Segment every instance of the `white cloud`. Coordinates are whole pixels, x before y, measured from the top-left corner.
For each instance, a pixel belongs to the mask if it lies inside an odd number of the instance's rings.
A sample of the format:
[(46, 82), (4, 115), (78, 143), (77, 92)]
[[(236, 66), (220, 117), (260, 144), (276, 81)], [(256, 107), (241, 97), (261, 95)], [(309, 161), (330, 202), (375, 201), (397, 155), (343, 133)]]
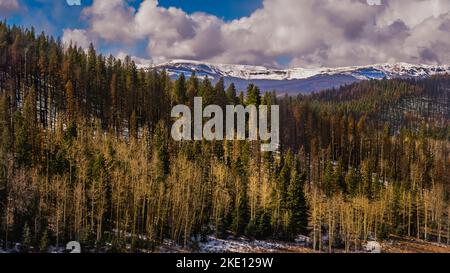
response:
[(70, 44), (78, 46), (84, 48), (82, 49), (86, 49), (88, 48), (90, 44), (94, 39), (87, 36), (89, 35), (87, 31), (82, 29), (66, 29), (63, 31), (63, 35), (62, 42), (63, 42), (65, 46), (69, 46)]
[(0, 0), (0, 16), (5, 16), (9, 14), (10, 12), (15, 11), (19, 9), (19, 4), (17, 0)]
[(137, 37), (136, 30), (134, 26), (134, 21), (135, 9), (127, 5), (127, 1), (119, 0), (94, 0), (92, 6), (88, 7), (83, 10), (83, 18), (89, 21), (91, 26), (89, 30), (95, 36), (111, 42), (118, 41), (129, 43), (134, 42)]
[(331, 66), (354, 65), (393, 61), (436, 63), (450, 63), (450, 0), (384, 0), (380, 6), (371, 6), (364, 0), (264, 0), (263, 6), (250, 15), (228, 23), (217, 17), (202, 13), (189, 14), (178, 8), (166, 8), (159, 6), (157, 0), (144, 0), (138, 9), (134, 9), (122, 0), (94, 0), (93, 5), (83, 10), (84, 18), (89, 21), (89, 28), (85, 30), (83, 37), (98, 38), (109, 43), (119, 42), (124, 44), (147, 43), (148, 53), (156, 63), (176, 58), (194, 59), (216, 62), (277, 65), (276, 61), (280, 56), (291, 57), (291, 66)]

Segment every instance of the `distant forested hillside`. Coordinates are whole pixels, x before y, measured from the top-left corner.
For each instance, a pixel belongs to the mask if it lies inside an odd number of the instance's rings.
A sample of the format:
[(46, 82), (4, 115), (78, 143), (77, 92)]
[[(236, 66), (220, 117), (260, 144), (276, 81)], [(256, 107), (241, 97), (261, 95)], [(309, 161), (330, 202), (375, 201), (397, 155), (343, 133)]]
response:
[[(246, 235), (251, 238), (293, 240), (300, 234), (310, 236), (312, 249), (329, 251), (339, 248), (348, 251), (358, 250), (368, 238), (382, 240), (392, 234), (448, 243), (450, 228), (449, 88), (450, 76), (442, 76), (421, 80), (384, 80), (363, 82), (306, 96), (278, 97), (273, 93), (261, 94), (257, 86), (249, 85), (246, 93), (239, 93), (232, 84), (226, 89), (223, 79), (214, 85), (206, 78), (180, 76), (175, 82), (162, 72), (139, 70), (129, 57), (123, 61), (98, 54), (92, 45), (86, 52), (72, 44), (64, 48), (58, 39), (0, 22), (0, 241), (4, 247), (20, 242), (26, 251), (47, 251), (50, 245), (62, 245), (72, 240), (81, 241), (83, 248), (118, 252), (156, 249), (167, 238), (194, 250), (197, 241), (209, 235), (221, 237)], [(175, 142), (170, 137), (172, 106), (182, 103), (192, 107), (194, 96), (202, 96), (205, 104), (280, 105), (282, 138), (280, 153), (262, 153), (258, 141)]]

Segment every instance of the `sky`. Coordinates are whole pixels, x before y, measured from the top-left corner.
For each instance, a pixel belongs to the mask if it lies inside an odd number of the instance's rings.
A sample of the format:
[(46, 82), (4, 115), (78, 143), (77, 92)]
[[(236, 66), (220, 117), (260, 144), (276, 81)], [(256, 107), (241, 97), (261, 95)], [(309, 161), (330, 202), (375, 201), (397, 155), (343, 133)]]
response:
[(0, 18), (6, 18), (8, 23), (36, 29), (61, 38), (65, 44), (75, 43), (86, 49), (91, 42), (101, 53), (114, 55), (121, 58), (129, 54), (139, 63), (160, 63), (175, 59), (186, 59), (217, 63), (264, 65), (270, 67), (331, 67), (393, 62), (402, 62), (432, 64), (450, 64), (450, 1), (446, 0), (158, 0), (0, 0)]

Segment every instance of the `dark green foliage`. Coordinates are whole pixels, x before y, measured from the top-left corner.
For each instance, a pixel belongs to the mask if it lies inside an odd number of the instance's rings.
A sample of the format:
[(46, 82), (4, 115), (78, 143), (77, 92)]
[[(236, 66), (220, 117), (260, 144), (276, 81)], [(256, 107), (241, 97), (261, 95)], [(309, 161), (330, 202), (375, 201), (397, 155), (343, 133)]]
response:
[(32, 237), (30, 228), (28, 224), (26, 222), (23, 229), (22, 239), (22, 243), (23, 247), (27, 249), (32, 246)]
[(205, 77), (203, 81), (200, 86), (200, 96), (202, 96), (203, 100), (203, 105), (207, 105), (214, 104), (214, 103), (216, 100), (216, 94), (215, 90), (212, 85), (211, 82), (208, 77)]
[(236, 88), (234, 84), (235, 83), (233, 83), (229, 85), (226, 92), (227, 100), (230, 105), (234, 105), (239, 103), (239, 101), (237, 97), (237, 93)]
[(324, 177), (324, 186), (327, 196), (332, 196), (336, 189), (336, 179), (338, 178), (335, 174), (333, 166), (331, 161), (330, 160), (326, 166)]
[(299, 234), (306, 234), (308, 225), (308, 208), (306, 200), (304, 193), (304, 185), (306, 181), (306, 175), (302, 173), (299, 174), (297, 171), (293, 171), (288, 189), (287, 206), (290, 212), (289, 219), (290, 238), (294, 237)]
[(250, 84), (247, 88), (247, 97), (246, 104), (249, 105), (254, 105), (258, 107), (261, 103), (261, 98), (260, 89), (256, 86), (252, 84)]
[(16, 111), (14, 115), (14, 122), (16, 126), (15, 144), (16, 158), (19, 165), (26, 166), (30, 166), (32, 163), (32, 146), (30, 138), (29, 128), (27, 127), (24, 119), (20, 111)]
[(42, 234), (41, 237), (39, 247), (40, 245), (40, 252), (42, 253), (46, 253), (48, 251), (50, 243), (49, 238), (48, 230), (46, 229), (45, 229)]
[(175, 81), (174, 90), (174, 96), (175, 104), (182, 104), (186, 103), (187, 97), (187, 91), (185, 75), (183, 74), (181, 74), (179, 78)]
[(266, 238), (270, 238), (272, 234), (271, 218), (271, 214), (267, 211), (263, 211), (258, 218), (258, 221), (256, 231), (256, 237), (265, 239)]
[(245, 182), (241, 183), (239, 186), (239, 193), (236, 195), (235, 200), (234, 209), (232, 213), (232, 219), (231, 227), (234, 235), (238, 235), (243, 234), (246, 229), (251, 233), (248, 234), (253, 234), (254, 228), (253, 223), (250, 224), (250, 230), (248, 230), (249, 221), (248, 210), (248, 204), (247, 187)]
[(227, 100), (228, 100), (227, 95), (225, 92), (225, 83), (223, 78), (222, 76), (215, 86), (215, 104), (221, 106), (223, 110), (228, 103)]
[(64, 138), (69, 144), (74, 138), (78, 137), (77, 136), (77, 126), (76, 122), (72, 121), (73, 122), (70, 122), (66, 130), (65, 129)]
[(345, 178), (346, 186), (350, 195), (356, 195), (358, 190), (359, 179), (358, 174), (355, 170), (351, 169), (347, 174)]

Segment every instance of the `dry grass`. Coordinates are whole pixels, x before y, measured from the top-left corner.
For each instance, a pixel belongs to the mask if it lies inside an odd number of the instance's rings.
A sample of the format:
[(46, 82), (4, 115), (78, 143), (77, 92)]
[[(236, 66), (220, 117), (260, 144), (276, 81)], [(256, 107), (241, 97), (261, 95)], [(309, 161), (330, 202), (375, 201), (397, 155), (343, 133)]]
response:
[(387, 241), (382, 244), (382, 249), (383, 253), (450, 253), (450, 245), (440, 244), (426, 241), (417, 239), (412, 237), (391, 237), (391, 239)]

